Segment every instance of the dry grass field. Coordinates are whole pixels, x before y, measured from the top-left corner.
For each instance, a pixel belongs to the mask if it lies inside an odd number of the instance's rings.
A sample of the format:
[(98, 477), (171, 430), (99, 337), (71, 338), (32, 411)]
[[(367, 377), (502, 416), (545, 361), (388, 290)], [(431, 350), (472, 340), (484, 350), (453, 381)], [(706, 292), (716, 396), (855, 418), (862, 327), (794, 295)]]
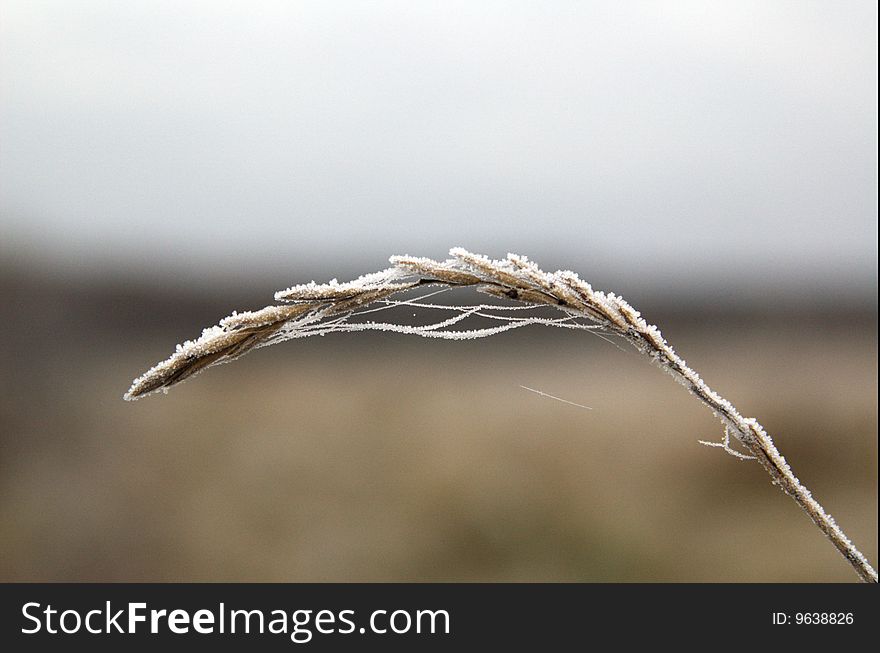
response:
[[(112, 286), (89, 287), (7, 273), (2, 290), (11, 312), (0, 327), (5, 344), (0, 379), (0, 581), (855, 581), (853, 571), (789, 498), (773, 488), (761, 467), (696, 443), (720, 438), (718, 420), (643, 358), (586, 333), (531, 328), (481, 341), (431, 341), (395, 334), (341, 334), (278, 345), (208, 372), (165, 395), (128, 403), (121, 398), (132, 377), (168, 353), (172, 345), (240, 305), (232, 300)], [(877, 325), (875, 308), (842, 316), (838, 309), (823, 312), (731, 314), (682, 308), (659, 315), (646, 309), (675, 347), (708, 381), (748, 415), (758, 416), (798, 474), (872, 562), (877, 563)], [(593, 408), (588, 411), (526, 392), (522, 384)]]

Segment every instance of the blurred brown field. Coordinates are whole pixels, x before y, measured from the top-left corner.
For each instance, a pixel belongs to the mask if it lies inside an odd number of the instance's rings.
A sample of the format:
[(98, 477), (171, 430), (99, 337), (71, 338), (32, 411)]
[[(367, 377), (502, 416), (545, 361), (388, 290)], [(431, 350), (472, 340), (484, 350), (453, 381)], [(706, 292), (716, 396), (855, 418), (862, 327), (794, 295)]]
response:
[[(856, 581), (853, 571), (793, 502), (772, 486), (762, 468), (696, 442), (721, 438), (719, 422), (672, 380), (638, 356), (585, 333), (533, 328), (480, 341), (440, 342), (393, 334), (336, 335), (284, 343), (207, 372), (164, 395), (126, 404), (121, 397), (132, 378), (230, 310), (269, 293), (206, 298), (177, 289), (77, 282), (11, 270), (4, 275), (3, 365), (0, 374), (0, 581)], [(707, 382), (764, 425), (799, 476), (874, 564), (877, 558), (877, 308), (804, 307), (707, 312), (694, 305), (644, 311)], [(538, 396), (519, 387), (524, 385), (593, 408), (587, 410)]]

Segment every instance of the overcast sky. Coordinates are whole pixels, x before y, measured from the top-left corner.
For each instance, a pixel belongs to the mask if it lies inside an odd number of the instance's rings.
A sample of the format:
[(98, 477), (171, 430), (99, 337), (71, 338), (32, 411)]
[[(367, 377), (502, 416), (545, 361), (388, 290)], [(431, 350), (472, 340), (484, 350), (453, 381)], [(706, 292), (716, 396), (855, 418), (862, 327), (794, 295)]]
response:
[(652, 283), (785, 281), (807, 285), (829, 279), (875, 290), (877, 270), (877, 2), (679, 2), (262, 2), (130, 2), (2, 0), (0, 21), (0, 253), (13, 257), (17, 251), (103, 269), (167, 270), (203, 278), (285, 270), (332, 275), (357, 265), (375, 269), (393, 252), (440, 256), (455, 244), (498, 256), (515, 250), (551, 267), (574, 267), (586, 277), (646, 279)]

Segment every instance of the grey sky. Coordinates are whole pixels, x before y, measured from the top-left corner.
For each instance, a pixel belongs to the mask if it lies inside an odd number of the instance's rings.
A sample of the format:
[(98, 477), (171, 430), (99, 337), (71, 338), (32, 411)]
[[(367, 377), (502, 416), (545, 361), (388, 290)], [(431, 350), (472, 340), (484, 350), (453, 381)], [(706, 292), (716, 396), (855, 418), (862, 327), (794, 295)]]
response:
[(452, 244), (496, 255), (518, 250), (547, 265), (679, 283), (698, 273), (713, 283), (770, 278), (810, 284), (826, 276), (868, 288), (877, 286), (877, 19), (875, 2), (216, 2), (3, 2), (0, 26), (0, 209), (4, 257), (16, 247), (81, 264), (171, 269), (206, 276), (280, 267), (335, 274), (341, 261), (374, 267), (394, 252), (442, 256)]

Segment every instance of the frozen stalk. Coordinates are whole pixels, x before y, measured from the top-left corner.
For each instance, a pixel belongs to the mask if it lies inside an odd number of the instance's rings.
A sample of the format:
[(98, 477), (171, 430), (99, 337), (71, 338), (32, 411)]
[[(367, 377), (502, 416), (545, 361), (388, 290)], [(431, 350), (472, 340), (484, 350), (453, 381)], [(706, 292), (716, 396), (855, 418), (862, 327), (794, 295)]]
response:
[[(128, 401), (167, 388), (212, 365), (228, 362), (252, 349), (285, 340), (328, 333), (373, 330), (393, 331), (434, 338), (465, 339), (482, 337), (533, 324), (580, 329), (594, 329), (623, 338), (679, 382), (718, 417), (725, 429), (721, 443), (710, 443), (744, 459), (755, 458), (769, 474), (773, 483), (794, 499), (865, 581), (877, 583), (877, 573), (792, 471), (770, 437), (755, 419), (743, 417), (731, 403), (711, 389), (665, 340), (658, 329), (648, 323), (620, 296), (595, 290), (570, 271), (544, 272), (525, 257), (510, 254), (505, 260), (493, 260), (455, 247), (445, 262), (407, 256), (391, 257), (392, 267), (347, 283), (303, 284), (277, 293), (275, 299), (285, 304), (270, 306), (256, 312), (235, 313), (221, 321), (219, 325), (205, 330), (200, 338), (180, 344), (171, 356), (134, 380), (125, 397)], [(395, 301), (388, 298), (397, 293), (428, 285), (446, 287), (475, 287), (478, 291), (519, 303), (513, 306), (444, 306), (423, 304), (416, 300)], [(372, 321), (357, 321), (359, 317), (397, 304), (458, 312), (454, 316), (430, 325), (414, 326)], [(523, 313), (513, 317), (511, 311), (549, 306), (561, 311), (562, 317), (550, 319)], [(500, 322), (497, 326), (474, 329), (452, 328), (473, 315)], [(730, 447), (731, 435), (748, 451), (745, 455)], [(379, 302), (380, 308), (365, 308)]]

